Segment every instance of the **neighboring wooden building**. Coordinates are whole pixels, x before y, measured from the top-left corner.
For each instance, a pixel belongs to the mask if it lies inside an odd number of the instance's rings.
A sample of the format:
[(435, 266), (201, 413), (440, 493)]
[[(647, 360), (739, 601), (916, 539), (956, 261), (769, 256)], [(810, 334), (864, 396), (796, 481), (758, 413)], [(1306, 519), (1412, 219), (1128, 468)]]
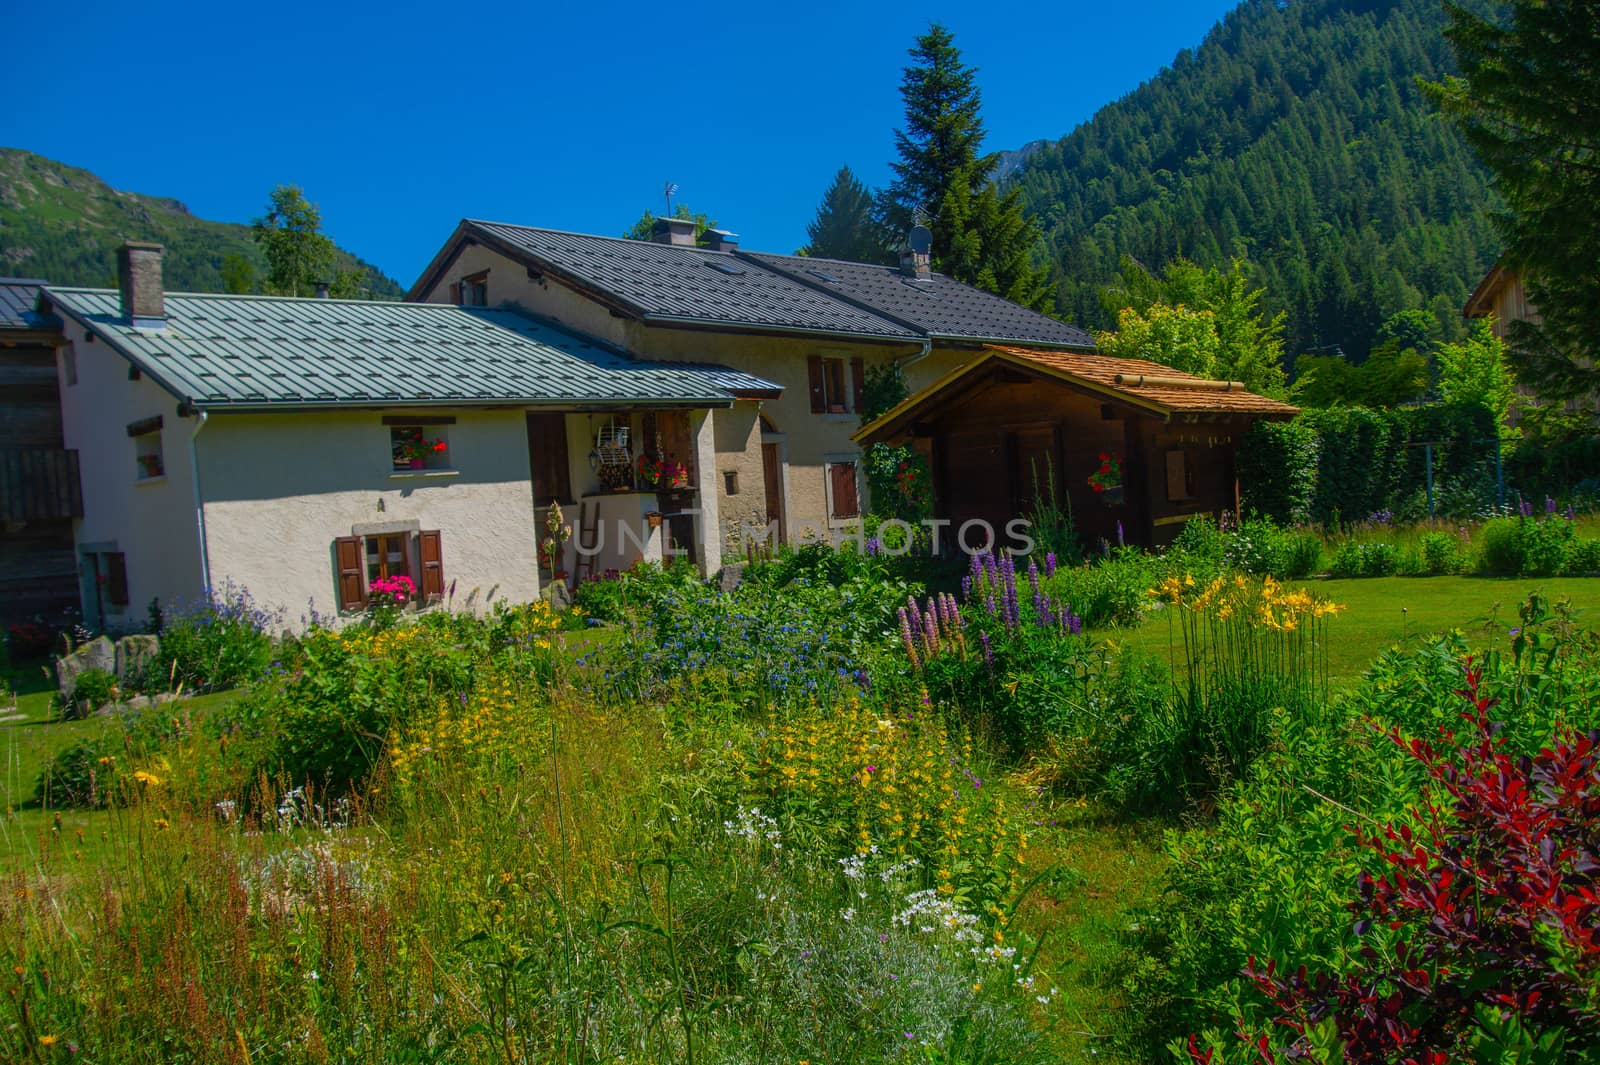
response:
[[(1169, 543), (1192, 516), (1239, 512), (1234, 459), (1240, 436), (1260, 419), (1287, 419), (1298, 412), (1293, 406), (1248, 392), (1239, 383), (1209, 381), (1151, 362), (1069, 352), (990, 346), (981, 355), (862, 428), (854, 437), (863, 447), (878, 442), (909, 443), (927, 454), (933, 471), (936, 515), (958, 529), (967, 522), (985, 522), (995, 530), (1000, 546), (1007, 546), (1006, 525), (1033, 509), (1036, 470), (1040, 484), (1053, 469), (1058, 501), (1070, 504), (1080, 539), (1087, 544), (1122, 541), (1145, 546)], [(1102, 455), (1112, 456), (1123, 470), (1121, 492), (1095, 492), (1088, 480), (1102, 465)], [(981, 547), (982, 535), (973, 530), (959, 546)]]
[(77, 453), (64, 448), (54, 352), (61, 339), (61, 323), (35, 309), (43, 280), (0, 278), (0, 623), (11, 623), (41, 615), (56, 620), (78, 604), (72, 521), (81, 514)]
[(1495, 318), (1492, 327), (1495, 334), (1503, 339), (1507, 337), (1512, 323), (1522, 321), (1537, 323), (1541, 321), (1537, 308), (1528, 298), (1523, 278), (1498, 262), (1486, 275), (1468, 298), (1463, 310), (1463, 316), (1468, 319), (1481, 318), (1492, 314)]

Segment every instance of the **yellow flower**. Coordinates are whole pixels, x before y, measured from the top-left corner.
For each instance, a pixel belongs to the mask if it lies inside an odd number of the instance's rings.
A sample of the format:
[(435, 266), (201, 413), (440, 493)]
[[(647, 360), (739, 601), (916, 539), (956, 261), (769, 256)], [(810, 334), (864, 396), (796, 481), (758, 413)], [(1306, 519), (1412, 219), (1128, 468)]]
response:
[(59, 1037), (53, 1034), (41, 1035), (38, 1040), (40, 1046), (45, 1047), (49, 1047), (54, 1045), (58, 1041)]
[(153, 774), (143, 770), (139, 770), (134, 773), (134, 778), (136, 782), (142, 785), (154, 788), (160, 787), (162, 783), (161, 779)]

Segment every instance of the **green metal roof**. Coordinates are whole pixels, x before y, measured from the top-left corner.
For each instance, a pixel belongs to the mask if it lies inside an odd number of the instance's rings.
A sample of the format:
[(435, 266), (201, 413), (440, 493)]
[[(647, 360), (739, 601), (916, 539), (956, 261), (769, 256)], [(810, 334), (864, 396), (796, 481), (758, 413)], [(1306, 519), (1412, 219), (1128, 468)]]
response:
[(167, 293), (164, 328), (136, 328), (122, 313), (118, 291), (48, 286), (44, 293), (51, 304), (110, 344), (177, 398), (203, 409), (269, 409), (335, 406), (485, 404), (585, 406), (641, 405), (707, 407), (730, 406), (732, 398), (716, 378), (719, 367), (661, 366), (631, 359), (587, 339), (510, 310), (409, 303), (208, 294)]

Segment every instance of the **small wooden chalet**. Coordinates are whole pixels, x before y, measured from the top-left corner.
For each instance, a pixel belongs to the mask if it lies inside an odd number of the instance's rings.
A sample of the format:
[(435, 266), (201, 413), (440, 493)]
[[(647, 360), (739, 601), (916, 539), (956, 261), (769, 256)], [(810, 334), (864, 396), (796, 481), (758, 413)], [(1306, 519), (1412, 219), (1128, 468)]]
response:
[[(1259, 419), (1290, 419), (1298, 408), (1245, 390), (1241, 383), (1208, 380), (1149, 361), (990, 345), (976, 358), (863, 427), (854, 437), (863, 447), (880, 442), (909, 444), (926, 455), (933, 473), (936, 516), (958, 527), (975, 520), (989, 523), (1004, 546), (1006, 523), (1034, 511), (1036, 492), (1044, 493), (1053, 474), (1057, 503), (1070, 506), (1081, 541), (1091, 546), (1103, 540), (1148, 546), (1168, 544), (1190, 517), (1239, 511), (1235, 456), (1240, 437)], [(974, 532), (970, 543), (980, 546), (983, 538)]]

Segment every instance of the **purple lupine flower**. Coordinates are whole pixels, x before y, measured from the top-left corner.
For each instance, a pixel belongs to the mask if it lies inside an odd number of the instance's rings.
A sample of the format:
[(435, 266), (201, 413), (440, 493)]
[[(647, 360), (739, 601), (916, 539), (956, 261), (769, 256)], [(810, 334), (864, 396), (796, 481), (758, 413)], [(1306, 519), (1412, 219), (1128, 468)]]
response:
[(1545, 502), (1545, 511), (1547, 515), (1554, 515), (1557, 511), (1557, 504), (1553, 497), (1547, 496)]
[(1046, 560), (1045, 573), (1046, 577), (1053, 577), (1056, 571), (1058, 563), (1057, 557), (1055, 551), (1049, 551), (1046, 555)]
[(865, 546), (867, 557), (875, 557), (880, 553), (881, 545), (878, 537), (872, 537), (867, 540)]
[(989, 671), (993, 673), (994, 663), (994, 658), (990, 638), (986, 631), (980, 631), (980, 643), (984, 662)]
[(919, 662), (909, 616), (905, 608), (899, 608), (898, 613), (902, 641), (909, 656), (914, 669), (919, 667)]
[(973, 583), (973, 576), (964, 576), (961, 583), (962, 595), (962, 600), (970, 602), (972, 597)]
[(1077, 635), (1081, 633), (1082, 629), (1082, 618), (1075, 614), (1069, 612), (1068, 623), (1069, 632), (1073, 635)]
[(1116, 531), (1118, 546), (1125, 546), (1124, 531), (1122, 522), (1119, 518), (1116, 523)]
[(1030, 558), (1027, 573), (1027, 579), (1033, 591), (1037, 593), (1039, 588), (1040, 572), (1034, 560)]
[(937, 654), (940, 648), (939, 633), (935, 616), (931, 611), (923, 616), (923, 636), (927, 654), (930, 659)]
[(1569, 502), (1565, 515), (1568, 521), (1575, 521), (1575, 507), (1573, 503)]
[(1519, 512), (1522, 517), (1530, 517), (1533, 511), (1532, 504), (1524, 499), (1519, 502)]
[(922, 613), (914, 597), (908, 597), (907, 608), (911, 624), (914, 630), (920, 631), (922, 627)]

